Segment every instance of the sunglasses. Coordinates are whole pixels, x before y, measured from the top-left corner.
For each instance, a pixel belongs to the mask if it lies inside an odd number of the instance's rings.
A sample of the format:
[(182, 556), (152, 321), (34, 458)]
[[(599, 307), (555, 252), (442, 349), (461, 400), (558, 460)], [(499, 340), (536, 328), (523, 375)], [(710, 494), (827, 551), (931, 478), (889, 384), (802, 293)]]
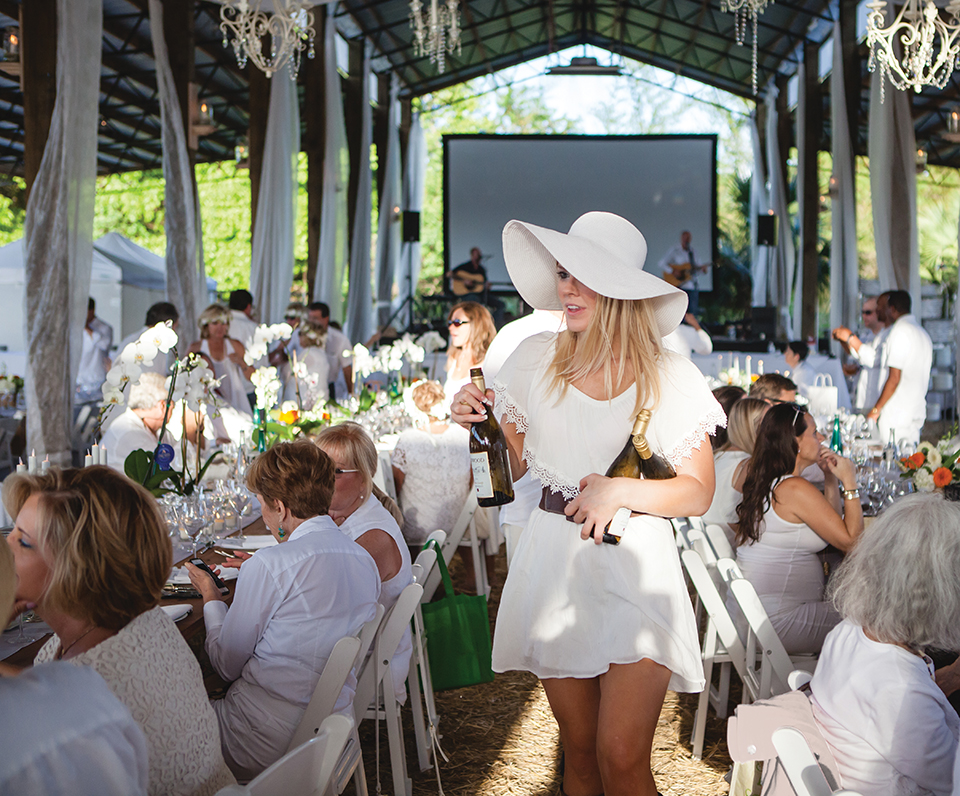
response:
[(448, 327), (454, 327), (459, 328), (460, 326), (467, 325), (470, 323), (468, 320), (452, 319), (448, 321)]
[(356, 473), (360, 471), (357, 469), (349, 469), (335, 468), (335, 477), (343, 476), (343, 474)]
[(875, 314), (875, 310), (862, 310), (862, 315), (873, 315)]

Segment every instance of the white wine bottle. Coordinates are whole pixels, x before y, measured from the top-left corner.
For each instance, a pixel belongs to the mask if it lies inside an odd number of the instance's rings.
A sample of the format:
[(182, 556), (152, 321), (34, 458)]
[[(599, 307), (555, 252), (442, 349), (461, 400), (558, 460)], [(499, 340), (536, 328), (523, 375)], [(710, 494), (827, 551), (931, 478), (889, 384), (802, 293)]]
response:
[[(507, 444), (499, 424), (491, 411), (487, 411), (486, 418), (471, 425), (469, 443), (474, 484), (479, 507), (499, 506), (512, 502), (515, 498)], [(471, 368), (470, 373), (472, 383), (484, 394), (485, 386), (482, 368)]]
[[(676, 472), (672, 465), (662, 456), (652, 451), (646, 439), (646, 432), (651, 416), (650, 410), (641, 409), (636, 416), (631, 434), (621, 451), (606, 471), (605, 477), (625, 477), (641, 479), (663, 480), (676, 477)], [(622, 528), (614, 529), (614, 533), (610, 533), (611, 523), (605, 528), (602, 541), (609, 544), (619, 544), (621, 537), (616, 531)]]

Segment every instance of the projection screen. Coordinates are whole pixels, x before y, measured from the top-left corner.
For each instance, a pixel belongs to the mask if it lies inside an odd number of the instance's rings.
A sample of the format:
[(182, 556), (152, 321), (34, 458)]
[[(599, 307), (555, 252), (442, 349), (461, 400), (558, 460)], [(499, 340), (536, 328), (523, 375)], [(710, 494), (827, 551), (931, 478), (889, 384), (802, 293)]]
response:
[[(517, 219), (565, 231), (580, 214), (593, 210), (611, 211), (628, 219), (640, 229), (648, 243), (646, 270), (660, 275), (660, 261), (679, 240), (681, 231), (690, 230), (696, 263), (712, 263), (716, 249), (716, 135), (587, 136), (547, 135), (444, 135), (443, 140), (444, 164), (444, 248), (446, 271), (469, 259), (471, 247), (478, 246), (484, 254), (484, 264), (493, 290), (511, 288), (502, 253), (501, 232), (507, 220)], [(712, 267), (698, 279), (701, 291), (713, 289)]]

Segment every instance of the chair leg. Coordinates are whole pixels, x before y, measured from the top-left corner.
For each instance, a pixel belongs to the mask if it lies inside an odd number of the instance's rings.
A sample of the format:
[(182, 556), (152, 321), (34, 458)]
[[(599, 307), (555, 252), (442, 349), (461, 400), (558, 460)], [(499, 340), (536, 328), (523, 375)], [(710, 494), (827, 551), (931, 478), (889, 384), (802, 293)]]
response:
[(415, 646), (411, 662), (410, 672), (407, 679), (417, 749), (419, 766), (421, 771), (425, 771), (431, 767), (430, 756), (430, 742), (424, 717), (423, 704), (421, 700), (420, 681), (420, 672), (423, 666)]
[(704, 636), (702, 657), (705, 685), (699, 696), (691, 741), (693, 758), (699, 760), (702, 756), (707, 716), (709, 707), (713, 665), (716, 652), (716, 632), (712, 623), (708, 623)]
[(726, 718), (728, 714), (730, 689), (731, 675), (732, 666), (730, 662), (724, 662), (721, 667), (719, 687), (719, 694), (717, 710), (717, 714), (719, 718)]
[(405, 749), (402, 730), (400, 709), (392, 690), (392, 680), (389, 676), (389, 666), (388, 671), (384, 678), (383, 683), (385, 722), (387, 726), (391, 765), (395, 796), (412, 796), (412, 781), (407, 775)]

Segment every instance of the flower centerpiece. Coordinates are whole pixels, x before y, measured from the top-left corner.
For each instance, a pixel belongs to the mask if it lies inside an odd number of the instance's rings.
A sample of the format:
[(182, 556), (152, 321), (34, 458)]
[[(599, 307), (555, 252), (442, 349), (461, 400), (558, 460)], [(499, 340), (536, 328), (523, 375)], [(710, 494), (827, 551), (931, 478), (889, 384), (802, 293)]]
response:
[(946, 496), (953, 500), (960, 499), (960, 442), (954, 429), (954, 433), (943, 438), (937, 443), (921, 442), (916, 453), (900, 459), (898, 463), (901, 470), (901, 477), (910, 480), (919, 492), (931, 492), (937, 489), (944, 490)]

